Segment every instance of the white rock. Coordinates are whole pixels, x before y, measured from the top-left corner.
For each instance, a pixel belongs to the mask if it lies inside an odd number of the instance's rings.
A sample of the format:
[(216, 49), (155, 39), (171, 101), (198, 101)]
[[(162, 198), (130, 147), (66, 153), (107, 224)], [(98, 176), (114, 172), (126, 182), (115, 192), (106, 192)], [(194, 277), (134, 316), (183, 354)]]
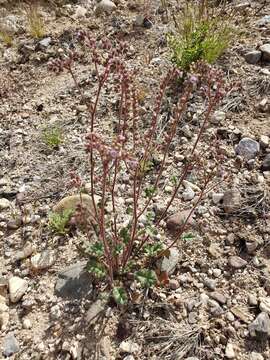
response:
[(217, 278), (221, 275), (222, 271), (220, 269), (216, 268), (214, 269), (213, 270), (213, 276)]
[(185, 201), (188, 201), (193, 199), (195, 195), (195, 192), (189, 187), (190, 188), (185, 188), (187, 189), (183, 192), (182, 196)]
[(225, 355), (227, 359), (233, 359), (235, 358), (235, 354), (233, 346), (231, 343), (227, 343), (227, 345), (225, 351)]
[(34, 270), (42, 270), (46, 269), (50, 267), (55, 263), (56, 259), (55, 253), (53, 251), (49, 250), (46, 250), (41, 253), (39, 253), (31, 257), (31, 265)]
[(75, 12), (74, 17), (75, 18), (80, 18), (85, 17), (86, 13), (87, 13), (87, 9), (81, 6), (78, 6)]
[(6, 330), (8, 322), (9, 322), (9, 309), (7, 305), (6, 306), (5, 298), (2, 296), (0, 296), (0, 330)]
[(140, 348), (138, 344), (132, 341), (128, 340), (126, 341), (122, 341), (119, 348), (120, 351), (123, 352), (131, 354), (134, 354), (139, 352)]
[(193, 183), (186, 180), (183, 180), (183, 185), (186, 189), (190, 188), (196, 192), (197, 190), (197, 192), (201, 191), (200, 187)]
[(30, 329), (32, 327), (32, 323), (31, 323), (30, 319), (24, 318), (26, 319), (23, 319), (22, 325), (24, 329)]
[(219, 205), (222, 199), (223, 199), (224, 195), (223, 193), (213, 193), (212, 195), (212, 199), (213, 203), (217, 205), (218, 203)]
[(264, 360), (264, 358), (261, 354), (256, 352), (252, 352), (250, 355), (250, 360)]
[(211, 121), (212, 123), (220, 125), (224, 121), (226, 117), (226, 113), (222, 111), (215, 111), (211, 119)]
[(259, 307), (262, 312), (266, 312), (269, 316), (270, 314), (270, 297), (260, 297), (259, 299), (260, 303)]
[(9, 208), (11, 205), (10, 201), (4, 198), (0, 199), (0, 210), (3, 210)]
[(265, 135), (262, 135), (260, 138), (260, 144), (263, 148), (267, 148), (269, 145), (269, 137)]
[(10, 278), (8, 283), (9, 287), (9, 291), (10, 297), (11, 302), (15, 303), (19, 301), (25, 293), (28, 287), (28, 285), (27, 281), (18, 277), (14, 276), (15, 277)]
[(263, 60), (266, 61), (270, 61), (270, 43), (266, 44), (265, 44), (260, 47), (260, 50), (263, 54)]
[(114, 9), (115, 11), (116, 6), (112, 1), (108, 0), (101, 0), (96, 6), (95, 12), (98, 14), (103, 13), (101, 12), (111, 13)]

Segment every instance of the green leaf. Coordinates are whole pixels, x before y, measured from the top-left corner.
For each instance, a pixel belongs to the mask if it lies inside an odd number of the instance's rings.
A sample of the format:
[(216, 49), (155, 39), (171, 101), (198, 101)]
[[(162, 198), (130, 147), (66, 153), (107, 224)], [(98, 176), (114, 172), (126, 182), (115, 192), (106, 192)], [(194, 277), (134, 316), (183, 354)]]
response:
[(152, 197), (154, 194), (156, 190), (155, 187), (149, 187), (144, 190), (145, 192), (145, 196), (148, 198)]
[(121, 244), (117, 244), (114, 249), (114, 255), (118, 255), (121, 254), (121, 253), (123, 249), (123, 245)]
[(93, 244), (90, 247), (90, 253), (95, 256), (98, 257), (102, 257), (104, 253), (104, 248), (102, 243), (101, 242), (97, 242)]
[(182, 235), (182, 239), (185, 240), (191, 240), (195, 238), (195, 236), (191, 233), (185, 233)]
[(126, 226), (128, 227), (124, 227), (121, 229), (119, 234), (125, 244), (128, 244), (130, 240), (130, 226)]
[(135, 278), (140, 282), (141, 286), (145, 288), (149, 288), (155, 285), (157, 281), (156, 275), (154, 271), (152, 270), (147, 269), (143, 269), (141, 270), (136, 272), (135, 274)]
[(159, 241), (158, 243), (152, 244), (147, 244), (144, 248), (144, 252), (145, 252), (147, 256), (152, 257), (156, 255), (163, 249), (163, 243), (162, 245)]
[(93, 258), (89, 260), (88, 265), (88, 271), (94, 275), (98, 278), (101, 278), (105, 276), (106, 274), (106, 272), (102, 264), (96, 259)]
[(51, 213), (49, 216), (49, 226), (54, 232), (59, 234), (61, 235), (65, 235), (67, 231), (66, 228), (70, 219), (74, 212), (72, 209), (67, 209), (62, 212), (64, 213)]
[(127, 295), (124, 289), (120, 287), (115, 287), (112, 292), (114, 300), (115, 300), (118, 305), (124, 305), (126, 304), (128, 300)]
[(178, 185), (177, 184), (177, 178), (175, 175), (171, 177), (171, 180), (174, 186)]
[(133, 208), (130, 206), (128, 206), (126, 210), (126, 214), (128, 214), (129, 215), (133, 213)]

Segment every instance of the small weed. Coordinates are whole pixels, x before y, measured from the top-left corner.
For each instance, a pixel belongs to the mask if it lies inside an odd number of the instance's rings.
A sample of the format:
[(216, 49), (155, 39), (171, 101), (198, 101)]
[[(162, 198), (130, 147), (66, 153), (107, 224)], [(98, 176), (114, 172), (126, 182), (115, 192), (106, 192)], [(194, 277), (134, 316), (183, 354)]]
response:
[(46, 145), (51, 149), (57, 149), (63, 141), (62, 137), (62, 133), (61, 129), (57, 126), (53, 126), (55, 127), (49, 127), (43, 130), (43, 139)]
[[(80, 31), (78, 38), (93, 54), (92, 60), (96, 70), (98, 80), (96, 94), (89, 105), (89, 132), (86, 137), (86, 150), (89, 160), (90, 195), (93, 203), (93, 216), (97, 225), (95, 230), (97, 241), (93, 244), (92, 237), (88, 239), (92, 244), (85, 253), (88, 257), (88, 271), (100, 281), (109, 283), (110, 295), (119, 305), (123, 305), (132, 297), (126, 286), (126, 277), (130, 276), (138, 281), (145, 294), (154, 286), (168, 283), (168, 275), (166, 271), (157, 273), (154, 268), (155, 257), (170, 257), (170, 250), (180, 239), (189, 240), (192, 236), (186, 233), (189, 220), (199, 203), (213, 187), (212, 181), (218, 173), (219, 166), (208, 167), (208, 158), (201, 157), (197, 146), (205, 140), (204, 134), (213, 111), (226, 92), (223, 73), (200, 62), (194, 69), (196, 75), (189, 75), (184, 82), (182, 91), (173, 107), (162, 136), (160, 136), (160, 114), (162, 114), (167, 92), (180, 72), (173, 67), (160, 82), (151, 110), (150, 121), (139, 114), (140, 94), (136, 87), (136, 75), (125, 65), (126, 44), (113, 44), (108, 40), (94, 41), (90, 35)], [(164, 192), (164, 179), (167, 173), (172, 145), (178, 136), (178, 129), (186, 112), (190, 99), (195, 94), (200, 95), (205, 102), (205, 111), (199, 128), (186, 152), (186, 161), (178, 168), (173, 180), (174, 187), (169, 199), (164, 200), (164, 207), (159, 215), (153, 211), (155, 198), (165, 199)], [(184, 222), (174, 234), (169, 244), (159, 243), (163, 233), (161, 224), (165, 221), (172, 204), (177, 199), (184, 180), (195, 171), (202, 184), (197, 199)], [(119, 101), (119, 107), (117, 115), (119, 124), (118, 133), (112, 137), (95, 130), (100, 123), (99, 110), (101, 93), (114, 79), (116, 91)], [(82, 94), (74, 67), (78, 54), (71, 51), (67, 56), (51, 61), (49, 68), (57, 73), (67, 70), (73, 79), (79, 94)], [(122, 182), (124, 175), (128, 175), (130, 180), (121, 196), (131, 196), (132, 200), (127, 207), (118, 205), (119, 193), (119, 186)], [(217, 145), (214, 141), (209, 146), (202, 143), (204, 152), (210, 153), (216, 164), (221, 163)], [(80, 189), (84, 180), (78, 176), (75, 186)], [(96, 201), (96, 194), (100, 194), (100, 201)], [(145, 130), (142, 138), (140, 129)]]
[(38, 8), (36, 4), (29, 4), (26, 10), (27, 22), (28, 22), (29, 30), (31, 36), (37, 39), (44, 37), (45, 33), (45, 28), (43, 19), (38, 10)]
[(49, 217), (49, 226), (52, 231), (60, 235), (65, 235), (67, 232), (67, 226), (70, 219), (73, 213), (73, 210), (69, 209), (65, 210), (60, 214), (58, 213), (52, 213)]
[(209, 9), (204, 6), (204, 7), (193, 4), (187, 4), (182, 13), (175, 15), (174, 20), (176, 30), (175, 33), (168, 36), (168, 44), (171, 50), (172, 56), (172, 62), (176, 64), (176, 66), (186, 71), (189, 71), (191, 65), (199, 60), (203, 60), (210, 64), (214, 63), (228, 47), (233, 36), (233, 29), (229, 18), (210, 10), (210, 5), (208, 5)]

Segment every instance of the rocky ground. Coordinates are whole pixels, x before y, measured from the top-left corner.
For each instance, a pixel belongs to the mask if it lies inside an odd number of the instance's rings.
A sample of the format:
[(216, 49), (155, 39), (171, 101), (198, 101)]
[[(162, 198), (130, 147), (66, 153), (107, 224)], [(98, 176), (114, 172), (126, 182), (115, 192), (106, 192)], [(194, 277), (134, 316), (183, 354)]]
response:
[[(171, 277), (168, 286), (151, 291), (144, 301), (121, 308), (97, 298), (96, 290), (85, 268), (86, 259), (76, 249), (86, 235), (78, 231), (63, 236), (55, 235), (48, 226), (48, 217), (53, 207), (62, 199), (75, 192), (70, 187), (69, 173), (74, 170), (88, 180), (88, 171), (83, 141), (88, 127), (87, 108), (81, 101), (70, 75), (64, 72), (56, 76), (47, 69), (48, 61), (69, 49), (77, 48), (76, 33), (79, 29), (86, 29), (97, 38), (124, 39), (129, 44), (127, 64), (139, 70), (138, 83), (145, 97), (142, 106), (143, 114), (148, 111), (144, 104), (150, 99), (158, 84), (158, 80), (170, 66), (166, 35), (171, 25), (164, 15), (158, 2), (150, 2), (148, 8), (151, 18), (142, 24), (134, 24), (143, 4), (117, 1), (115, 7), (105, 0), (99, 3), (97, 13), (93, 1), (46, 2), (40, 6), (47, 30), (42, 40), (35, 40), (29, 33), (23, 2), (0, 0), (0, 20), (14, 34), (11, 48), (0, 42), (0, 243), (0, 324), (1, 358), (22, 359), (182, 359), (188, 360), (211, 359), (270, 360), (270, 235), (270, 98), (270, 5), (261, 1), (233, 1), (230, 5), (236, 12), (235, 21), (238, 31), (234, 42), (217, 64), (222, 71), (227, 82), (238, 84), (237, 89), (228, 93), (214, 114), (207, 130), (209, 134), (217, 132), (226, 161), (226, 170), (230, 180), (221, 183), (203, 201), (196, 210), (191, 223), (193, 239), (180, 242), (171, 252), (170, 258), (162, 264)], [(184, 211), (192, 206), (198, 188), (187, 182), (186, 189), (181, 189), (181, 200), (172, 209), (165, 225), (167, 237), (183, 221)], [(169, 173), (179, 167), (184, 159), (182, 151), (197, 131), (191, 121), (181, 130), (181, 142), (172, 153)], [(77, 75), (84, 92), (90, 99), (96, 90), (93, 69), (84, 61), (75, 66)], [(111, 93), (103, 93), (99, 113), (101, 131), (109, 132), (115, 101)], [(57, 149), (50, 149), (44, 140), (44, 131), (51, 126), (60, 127), (63, 141)], [(166, 198), (159, 198), (156, 207), (165, 202)], [(123, 203), (128, 203), (128, 194), (123, 194)], [(171, 191), (165, 180), (165, 194)], [(175, 11), (175, 4), (169, 7), (169, 13)]]

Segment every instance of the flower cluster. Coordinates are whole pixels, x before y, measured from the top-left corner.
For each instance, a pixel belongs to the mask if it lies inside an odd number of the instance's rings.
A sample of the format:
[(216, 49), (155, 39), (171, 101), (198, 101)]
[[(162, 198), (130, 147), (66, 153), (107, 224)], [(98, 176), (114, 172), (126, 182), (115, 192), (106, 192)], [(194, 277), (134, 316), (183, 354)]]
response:
[(87, 142), (86, 147), (86, 151), (89, 152), (96, 150), (99, 154), (102, 160), (103, 164), (107, 165), (111, 162), (116, 161), (123, 161), (132, 168), (136, 167), (138, 163), (136, 159), (126, 150), (125, 150), (123, 145), (126, 139), (123, 135), (118, 135), (112, 143), (112, 145), (108, 145), (103, 138), (99, 135), (95, 133), (89, 133), (86, 138)]

